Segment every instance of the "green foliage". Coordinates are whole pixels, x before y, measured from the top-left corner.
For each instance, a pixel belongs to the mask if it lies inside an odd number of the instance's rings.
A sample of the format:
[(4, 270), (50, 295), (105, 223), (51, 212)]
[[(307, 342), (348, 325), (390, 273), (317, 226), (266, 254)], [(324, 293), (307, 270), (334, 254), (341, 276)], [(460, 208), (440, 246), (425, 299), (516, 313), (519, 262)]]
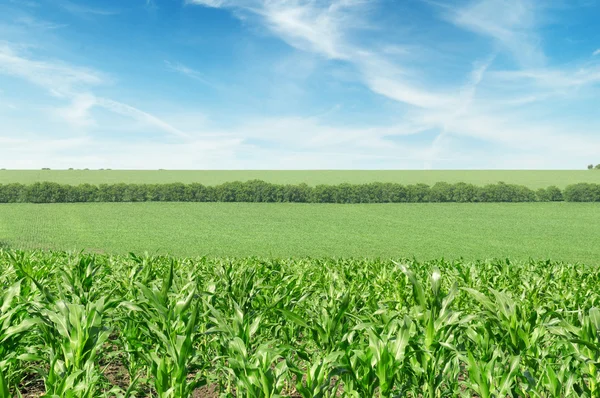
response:
[(537, 201), (544, 202), (556, 202), (564, 200), (562, 191), (558, 187), (554, 186), (551, 186), (547, 188), (541, 188), (536, 191), (536, 195)]
[(453, 185), (445, 182), (438, 182), (432, 186), (429, 192), (429, 201), (434, 202), (451, 202), (455, 201), (455, 190), (458, 184)]
[(580, 202), (600, 200), (600, 184), (581, 183), (567, 186), (564, 193), (556, 186), (552, 186), (534, 191), (526, 186), (503, 183), (489, 184), (482, 187), (460, 182), (454, 184), (439, 182), (431, 186), (422, 183), (407, 185), (392, 183), (382, 183), (326, 185), (322, 184), (312, 187), (305, 184), (295, 185), (281, 185), (258, 180), (228, 182), (214, 186), (205, 186), (197, 183), (187, 184), (179, 183), (157, 184), (127, 184), (123, 183), (94, 185), (84, 184), (75, 186), (50, 182), (37, 182), (30, 185), (14, 184), (0, 185), (0, 203), (59, 203), (82, 202), (143, 202), (147, 201), (170, 202), (250, 202), (271, 203), (275, 202), (320, 203), (391, 203), (408, 202), (413, 203), (436, 202), (522, 202), (545, 201), (576, 201)]
[[(135, 327), (138, 332), (126, 333), (123, 337), (123, 342), (130, 353), (137, 357), (135, 363), (142, 361), (149, 370), (156, 394), (160, 398), (189, 397), (194, 389), (204, 384), (201, 364), (197, 364), (198, 348), (193, 343), (198, 341), (201, 330), (198, 324), (202, 308), (198, 297), (197, 284), (193, 273), (184, 279), (174, 273), (174, 263), (171, 263), (160, 286), (150, 287), (140, 281), (136, 281), (132, 290), (127, 293), (133, 296), (131, 301), (124, 301), (120, 304), (127, 312), (121, 319), (123, 329)], [(130, 375), (136, 378), (136, 369), (130, 369)], [(153, 342), (154, 348), (148, 345), (148, 341)], [(129, 365), (135, 364), (130, 360)]]
[(600, 202), (600, 184), (578, 183), (580, 184), (573, 184), (566, 187), (563, 193), (564, 199), (569, 202)]
[[(58, 252), (21, 252), (0, 250), (0, 285), (5, 287), (0, 296), (0, 397), (28, 394), (29, 383), (43, 382), (47, 397), (159, 397), (188, 398), (199, 392), (198, 387), (207, 384), (218, 396), (257, 398), (299, 396), (304, 398), (416, 396), (434, 398), (465, 396), (490, 397), (598, 397), (600, 389), (600, 268), (562, 263), (493, 261), (472, 263), (436, 261), (431, 262), (334, 259), (310, 260), (176, 258), (156, 256), (96, 256)], [(130, 377), (116, 382), (106, 376), (106, 368), (125, 368)]]
[(0, 184), (0, 203), (17, 203), (24, 202), (25, 200), (24, 194), (26, 190), (26, 186), (22, 184), (16, 183), (11, 183), (4, 185)]

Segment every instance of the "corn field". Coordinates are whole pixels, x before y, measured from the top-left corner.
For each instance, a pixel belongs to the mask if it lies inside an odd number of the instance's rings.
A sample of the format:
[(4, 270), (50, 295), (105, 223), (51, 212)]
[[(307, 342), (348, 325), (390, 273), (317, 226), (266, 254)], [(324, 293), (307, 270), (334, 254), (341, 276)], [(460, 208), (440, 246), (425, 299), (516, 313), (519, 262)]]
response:
[(56, 252), (0, 251), (0, 397), (22, 396), (77, 397), (360, 397), (600, 397), (600, 268), (561, 263), (493, 261), (472, 263), (436, 261), (421, 264), (414, 261), (307, 259), (302, 260), (178, 258), (129, 255), (125, 257)]

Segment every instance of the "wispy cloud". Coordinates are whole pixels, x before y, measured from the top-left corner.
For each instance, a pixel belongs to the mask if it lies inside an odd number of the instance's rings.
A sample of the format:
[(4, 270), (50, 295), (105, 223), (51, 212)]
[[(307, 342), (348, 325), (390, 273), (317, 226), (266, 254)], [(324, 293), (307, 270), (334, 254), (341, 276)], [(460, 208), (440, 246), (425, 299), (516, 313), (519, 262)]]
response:
[[(559, 52), (553, 37), (546, 35), (548, 23), (559, 25), (562, 15), (552, 15), (548, 3), (540, 0), (483, 0), (390, 2), (381, 0), (190, 0), (159, 2), (139, 0), (109, 24), (90, 23), (91, 32), (136, 26), (131, 42), (108, 32), (99, 47), (92, 49), (86, 35), (73, 39), (71, 28), (81, 29), (81, 19), (94, 20), (120, 12), (103, 7), (123, 7), (115, 2), (92, 6), (83, 0), (53, 0), (57, 20), (68, 27), (43, 21), (48, 17), (32, 7), (26, 12), (13, 1), (9, 8), (15, 16), (32, 15), (26, 19), (0, 18), (8, 42), (0, 42), (0, 74), (5, 91), (0, 104), (0, 165), (7, 167), (72, 167), (177, 168), (451, 168), (580, 167), (581, 158), (600, 154), (600, 122), (592, 105), (600, 100), (600, 65), (587, 44), (562, 43), (572, 51)], [(223, 9), (242, 22), (224, 28), (202, 21), (217, 15), (198, 6)], [(175, 32), (163, 19), (176, 12), (194, 12), (194, 25), (181, 24)], [(226, 57), (201, 52), (218, 46)], [(110, 62), (123, 54), (136, 55)], [(159, 33), (164, 39), (151, 41)], [(132, 69), (140, 73), (131, 79)], [(192, 80), (184, 82), (177, 74)]]
[(185, 0), (185, 3), (189, 4), (202, 5), (208, 7), (209, 7), (217, 8), (222, 7), (226, 5), (230, 2), (226, 0)]
[[(430, 2), (443, 18), (457, 27), (492, 39), (494, 44), (489, 51), (492, 55), (475, 60), (470, 74), (463, 79), (465, 83), (440, 85), (429, 75), (430, 70), (413, 68), (410, 63), (419, 55), (413, 48), (409, 56), (404, 52), (389, 54), (383, 45), (378, 48), (369, 48), (352, 39), (354, 31), (369, 25), (364, 8), (372, 6), (373, 2), (353, 1), (312, 1), (188, 0), (192, 4), (231, 9), (238, 15), (250, 14), (258, 17), (259, 22), (273, 34), (299, 50), (318, 54), (328, 59), (343, 61), (356, 66), (362, 81), (371, 91), (409, 106), (405, 119), (407, 125), (417, 126), (412, 133), (434, 129), (439, 131), (431, 145), (418, 152), (427, 166), (448, 156), (450, 148), (446, 148), (444, 142), (450, 142), (450, 137), (476, 139), (522, 151), (568, 152), (572, 157), (584, 148), (587, 153), (600, 147), (599, 140), (589, 140), (584, 131), (576, 131), (559, 123), (543, 123), (513, 112), (516, 107), (543, 101), (577, 87), (590, 87), (598, 82), (598, 70), (595, 65), (573, 64), (564, 68), (547, 66), (547, 58), (541, 46), (539, 31), (539, 3), (532, 0), (472, 0), (463, 7), (450, 7)], [(310, 142), (325, 142), (333, 136), (351, 136), (351, 140), (381, 142), (383, 136), (377, 131), (363, 131), (364, 140), (340, 131), (332, 131), (315, 138)], [(507, 53), (517, 61), (515, 70), (491, 70), (497, 53)], [(398, 150), (388, 143), (387, 148)]]
[(179, 63), (173, 63), (169, 61), (165, 60), (165, 65), (171, 70), (179, 73), (185, 76), (202, 83), (208, 86), (213, 86), (215, 85), (208, 80), (198, 71)]
[(64, 9), (72, 14), (85, 15), (108, 16), (120, 14), (120, 10), (110, 9), (105, 9), (92, 7), (79, 3), (71, 1), (65, 0), (61, 0), (59, 4)]
[(0, 42), (0, 73), (6, 74), (24, 79), (47, 90), (53, 95), (59, 97), (65, 97), (72, 96), (83, 88), (102, 84), (107, 81), (107, 77), (100, 73), (88, 68), (73, 66), (57, 60), (40, 60), (26, 57), (20, 54), (16, 46), (12, 46), (7, 43)]
[(97, 105), (118, 114), (130, 117), (137, 120), (156, 127), (163, 131), (178, 137), (187, 139), (191, 137), (189, 134), (173, 126), (156, 116), (124, 103), (105, 98), (97, 98), (96, 101)]
[(282, 1), (260, 0), (186, 0), (186, 3), (216, 8), (229, 8), (248, 13), (260, 17), (267, 28), (293, 46), (304, 50), (316, 52), (331, 59), (347, 59), (353, 55), (353, 49), (347, 47), (344, 38), (346, 32), (359, 28), (364, 27), (364, 21), (357, 16), (368, 6), (368, 2), (361, 0), (336, 0), (329, 2), (288, 0)]
[(503, 81), (523, 82), (528, 81), (532, 82), (541, 88), (558, 90), (573, 89), (600, 83), (600, 65), (583, 65), (574, 68), (570, 67), (556, 68), (532, 69), (528, 69), (513, 71), (495, 71), (492, 76)]
[(529, 67), (541, 66), (545, 64), (546, 58), (540, 45), (541, 41), (536, 28), (537, 3), (533, 0), (477, 0), (472, 2), (467, 7), (446, 11), (446, 17), (456, 25), (487, 36), (495, 40), (502, 49), (508, 50), (521, 65)]
[(92, 95), (88, 93), (76, 95), (67, 107), (59, 107), (56, 111), (56, 115), (62, 118), (75, 128), (85, 128), (96, 124), (90, 113), (91, 109), (96, 105), (96, 98)]
[(41, 30), (51, 30), (63, 28), (67, 26), (66, 24), (60, 24), (47, 21), (39, 20), (30, 16), (24, 16), (16, 19), (15, 22), (28, 28), (36, 29)]
[(55, 97), (71, 100), (71, 104), (67, 107), (59, 107), (55, 114), (63, 117), (69, 123), (80, 128), (94, 124), (90, 111), (95, 107), (100, 107), (120, 115), (129, 117), (173, 135), (182, 138), (190, 138), (189, 134), (178, 129), (158, 117), (126, 104), (111, 99), (95, 96), (91, 90), (95, 86), (107, 83), (109, 79), (103, 74), (94, 70), (71, 65), (60, 61), (50, 60), (36, 60), (20, 54), (7, 43), (0, 45), (0, 72), (23, 79), (46, 90)]
[(10, 3), (16, 4), (32, 8), (37, 7), (39, 7), (40, 4), (37, 2), (33, 0), (9, 0)]
[(211, 0), (188, 0), (188, 3), (212, 7), (223, 7), (246, 12), (258, 16), (262, 23), (274, 34), (292, 46), (301, 50), (316, 53), (329, 59), (345, 61), (355, 65), (362, 74), (364, 82), (375, 92), (395, 100), (415, 106), (427, 108), (438, 108), (452, 105), (454, 96), (451, 92), (428, 90), (418, 85), (418, 74), (415, 70), (410, 71), (388, 61), (386, 55), (390, 47), (382, 46), (383, 50), (379, 53), (365, 48), (347, 39), (354, 32), (373, 27), (364, 18), (365, 13), (373, 3), (362, 0), (335, 0), (327, 2), (300, 1), (238, 0), (215, 1)]
[(600, 48), (596, 50), (595, 50), (592, 55), (595, 56), (600, 55)]

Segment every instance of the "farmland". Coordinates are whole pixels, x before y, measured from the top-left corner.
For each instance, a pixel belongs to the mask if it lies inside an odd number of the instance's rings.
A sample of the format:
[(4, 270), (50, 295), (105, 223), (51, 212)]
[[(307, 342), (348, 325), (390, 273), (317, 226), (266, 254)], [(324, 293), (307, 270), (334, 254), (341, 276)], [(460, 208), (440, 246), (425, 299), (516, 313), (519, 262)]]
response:
[(0, 240), (4, 246), (20, 249), (40, 248), (65, 250), (78, 249), (102, 253), (126, 254), (131, 251), (191, 256), (204, 255), (212, 256), (325, 257), (381, 257), (385, 258), (414, 257), (420, 260), (464, 258), (470, 260), (497, 258), (526, 259), (530, 258), (598, 264), (600, 257), (600, 247), (597, 243), (600, 212), (595, 203), (447, 203), (359, 204), (353, 205), (282, 203), (83, 203), (79, 204), (0, 204)]
[(7, 398), (18, 391), (28, 398), (43, 392), (56, 397), (152, 396), (161, 397), (335, 397), (484, 397), (599, 397), (600, 268), (549, 262), (433, 262), (358, 260), (201, 259), (133, 256), (123, 257), (0, 251), (0, 285), (8, 287), (0, 293), (0, 395)]
[(131, 183), (201, 183), (205, 185), (214, 185), (232, 181), (244, 181), (258, 179), (273, 183), (284, 184), (292, 184), (305, 183), (309, 185), (349, 183), (359, 184), (373, 182), (392, 182), (406, 184), (424, 183), (431, 185), (441, 181), (451, 183), (463, 182), (481, 185), (503, 182), (527, 186), (532, 189), (543, 188), (553, 185), (563, 188), (570, 184), (583, 182), (592, 183), (600, 183), (600, 171), (591, 170), (475, 170), (429, 170), (425, 171), (405, 170), (380, 170), (376, 171), (358, 170), (292, 170), (288, 171), (276, 170), (234, 170), (230, 171), (148, 170), (0, 170), (0, 184), (15, 183), (27, 184), (48, 181), (76, 185), (84, 183), (94, 184)]
[[(239, 202), (106, 202), (101, 200), (84, 203), (0, 203), (0, 368), (0, 397), (70, 397), (245, 398), (422, 397), (600, 397), (600, 247), (597, 243), (600, 215), (597, 203), (558, 202), (488, 203), (261, 203)], [(501, 180), (534, 188), (597, 181), (595, 172), (504, 172), (480, 174), (476, 172), (443, 172), (419, 175), (408, 172), (165, 172), (62, 171), (0, 172), (0, 183), (53, 180), (66, 184), (190, 182), (210, 184), (257, 178), (284, 183), (327, 183), (381, 181), (408, 183), (465, 181), (480, 185)], [(22, 188), (37, 201), (35, 184)]]

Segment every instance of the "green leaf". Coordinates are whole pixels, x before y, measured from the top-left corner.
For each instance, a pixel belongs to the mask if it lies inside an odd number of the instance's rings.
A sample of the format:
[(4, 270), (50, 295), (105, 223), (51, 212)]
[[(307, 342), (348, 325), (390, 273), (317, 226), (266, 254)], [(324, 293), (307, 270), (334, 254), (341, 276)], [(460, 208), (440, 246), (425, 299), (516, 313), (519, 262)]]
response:
[(309, 329), (312, 327), (303, 319), (303, 318), (296, 314), (288, 310), (284, 309), (280, 309), (279, 311), (285, 316), (285, 318), (299, 326)]

